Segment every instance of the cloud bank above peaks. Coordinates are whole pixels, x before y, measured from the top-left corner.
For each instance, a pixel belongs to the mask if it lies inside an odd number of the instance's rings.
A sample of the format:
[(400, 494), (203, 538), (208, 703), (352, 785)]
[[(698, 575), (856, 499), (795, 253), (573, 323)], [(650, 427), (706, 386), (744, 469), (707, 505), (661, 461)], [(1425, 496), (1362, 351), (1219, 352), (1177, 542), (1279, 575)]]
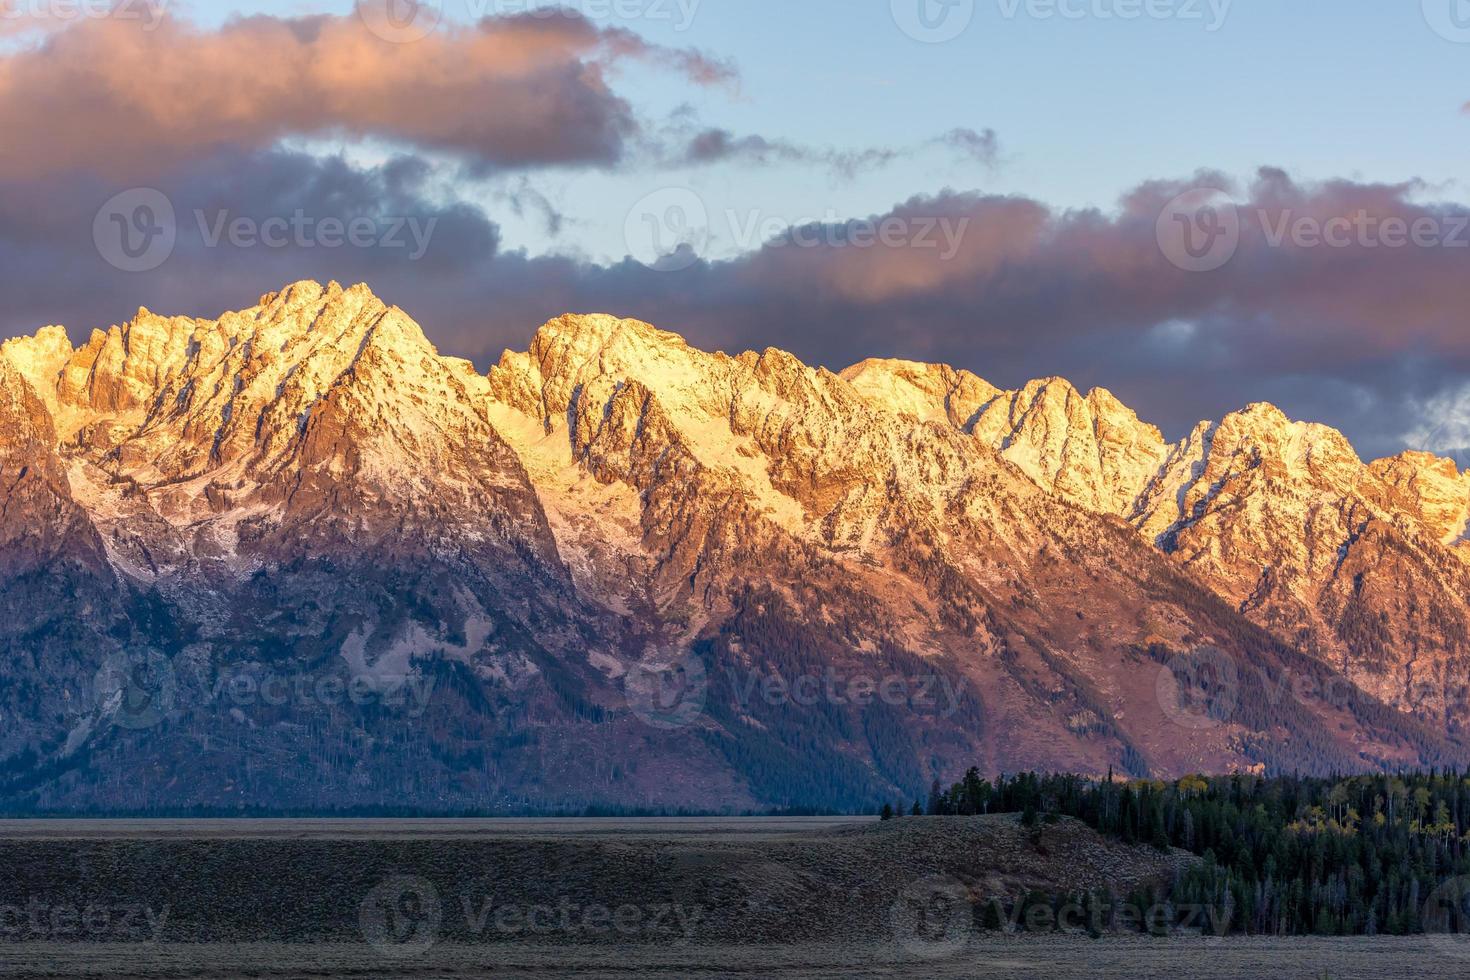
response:
[[(1343, 428), (1365, 455), (1388, 454), (1443, 429), (1435, 406), (1458, 405), (1470, 370), (1470, 246), (1470, 214), (1463, 205), (1423, 203), (1423, 187), (1349, 182), (1298, 183), (1279, 170), (1264, 170), (1236, 193), (1240, 243), (1230, 260), (1211, 272), (1185, 272), (1160, 247), (1159, 220), (1178, 193), (1198, 183), (1229, 184), (1217, 174), (1140, 184), (1113, 211), (1059, 210), (1027, 197), (951, 192), (916, 196), (866, 220), (790, 227), (730, 261), (693, 261), (677, 271), (657, 271), (631, 259), (608, 265), (506, 249), (491, 208), (542, 207), (544, 202), (471, 203), (443, 198), (442, 165), (409, 154), (366, 169), (338, 158), (276, 149), (227, 153), (180, 164), (154, 182), (177, 211), (178, 242), (167, 262), (145, 275), (119, 272), (100, 257), (93, 239), (93, 215), (120, 185), (84, 173), (0, 183), (0, 279), (7, 299), (0, 334), (30, 333), (46, 322), (65, 322), (76, 335), (126, 316), (140, 304), (162, 312), (212, 316), (301, 277), (366, 283), (411, 313), (444, 350), (487, 364), (505, 347), (523, 348), (536, 325), (562, 313), (600, 311), (635, 317), (684, 334), (696, 345), (733, 351), (778, 346), (834, 370), (871, 355), (949, 362), (1009, 388), (1035, 377), (1063, 375), (1082, 387), (1103, 385), (1172, 435), (1258, 400), (1273, 401), (1293, 416)], [(295, 214), (345, 221), (406, 215), (434, 231), (420, 257), (407, 248), (209, 243), (209, 229), (240, 216), (260, 221)], [(1391, 248), (1370, 239), (1331, 246), (1276, 233), (1280, 228), (1359, 217), (1439, 228), (1441, 239)]]
[(622, 63), (639, 60), (666, 67), (696, 86), (732, 86), (737, 76), (732, 66), (694, 50), (660, 47), (625, 29), (602, 27), (571, 12), (555, 18), (522, 15), (485, 19), (471, 26), (446, 25), (411, 43), (394, 43), (372, 32), (359, 16), (247, 17), (209, 31), (165, 15), (152, 30), (120, 17), (82, 20), (31, 45), (0, 56), (0, 131), (31, 137), (0, 141), (0, 179), (28, 179), (54, 171), (102, 169), (110, 175), (147, 176), (182, 160), (203, 158), (218, 152), (262, 150), (290, 137), (372, 138), (421, 151), (449, 154), (481, 172), (561, 164), (614, 165), (642, 126), (634, 107), (611, 88), (608, 75)]

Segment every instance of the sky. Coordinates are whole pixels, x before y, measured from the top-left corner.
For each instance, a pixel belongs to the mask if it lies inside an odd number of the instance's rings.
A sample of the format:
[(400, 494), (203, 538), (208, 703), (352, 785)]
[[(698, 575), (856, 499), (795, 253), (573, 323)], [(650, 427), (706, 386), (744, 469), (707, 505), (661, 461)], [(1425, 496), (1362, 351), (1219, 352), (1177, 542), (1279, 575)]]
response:
[[(1470, 1), (1442, 0), (650, 0), (451, 0), (415, 7), (402, 0), (159, 3), (155, 0), (0, 0), (0, 336), (62, 322), (77, 342), (144, 305), (161, 312), (213, 317), (298, 278), (364, 281), (417, 318), (440, 348), (486, 366), (560, 312), (606, 311), (647, 320), (710, 348), (781, 347), (836, 370), (866, 355), (945, 361), (1010, 388), (1052, 374), (1108, 388), (1172, 437), (1256, 400), (1345, 430), (1365, 457), (1424, 447), (1470, 462), (1470, 223), (1464, 163), (1470, 156)], [(343, 242), (332, 221), (359, 231)]]

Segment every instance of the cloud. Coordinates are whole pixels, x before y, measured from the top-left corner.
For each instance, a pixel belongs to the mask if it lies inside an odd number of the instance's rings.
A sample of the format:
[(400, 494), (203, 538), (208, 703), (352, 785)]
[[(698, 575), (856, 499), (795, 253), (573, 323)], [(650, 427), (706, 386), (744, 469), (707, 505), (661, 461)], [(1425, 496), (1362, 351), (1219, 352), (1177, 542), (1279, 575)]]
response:
[(1411, 428), (1403, 436), (1409, 446), (1453, 458), (1461, 468), (1470, 468), (1470, 381), (1460, 386), (1436, 393), (1417, 406), (1419, 410)]
[(813, 165), (827, 168), (850, 179), (859, 173), (887, 166), (909, 152), (901, 149), (874, 148), (847, 150), (814, 147), (788, 140), (769, 138), (756, 134), (738, 135), (724, 128), (706, 128), (688, 139), (681, 156), (674, 160), (674, 164), (699, 166), (727, 163), (736, 163), (749, 166), (792, 165)]
[[(171, 203), (177, 237), (171, 253), (155, 270), (130, 274), (111, 265), (93, 235), (98, 208), (126, 187), (88, 174), (65, 174), (22, 183), (0, 181), (0, 287), (7, 299), (0, 317), (0, 337), (32, 332), (46, 322), (70, 326), (74, 340), (128, 316), (141, 304), (160, 311), (215, 315), (255, 291), (264, 292), (304, 276), (385, 284), (411, 279), (424, 285), (414, 293), (432, 320), (436, 305), (428, 301), (438, 283), (471, 282), (494, 264), (501, 248), (499, 227), (477, 207), (441, 196), (439, 188), (453, 173), (417, 156), (398, 156), (372, 169), (355, 166), (343, 159), (281, 150), (226, 152), (156, 175), (152, 186)], [(323, 221), (365, 226), (363, 245), (344, 240), (342, 233), (323, 233)], [(412, 229), (432, 229), (419, 257)], [(249, 230), (243, 238), (232, 230), (236, 223)]]
[(771, 140), (758, 135), (737, 136), (727, 129), (711, 128), (699, 133), (690, 140), (686, 148), (684, 162), (696, 164), (718, 163), (736, 160), (749, 163), (766, 164), (774, 162), (807, 162), (819, 154), (808, 148), (783, 140)]
[(150, 31), (129, 20), (112, 17), (80, 21), (34, 45), (0, 56), (0, 132), (32, 135), (0, 141), (0, 179), (33, 178), (58, 170), (105, 170), (110, 175), (146, 175), (180, 160), (200, 159), (219, 152), (266, 149), (287, 137), (373, 138), (401, 146), (453, 155), (482, 171), (564, 164), (610, 165), (619, 161), (641, 125), (631, 105), (609, 87), (609, 71), (631, 59), (669, 67), (697, 86), (733, 84), (734, 69), (695, 51), (659, 47), (622, 28), (600, 28), (578, 14), (552, 18), (524, 15), (485, 19), (473, 26), (446, 26), (413, 43), (392, 43), (372, 33), (358, 17), (243, 18), (211, 32), (165, 16)]
[(495, 200), (504, 202), (519, 219), (534, 215), (539, 219), (543, 229), (550, 238), (559, 237), (571, 219), (544, 194), (532, 185), (529, 178), (522, 175), (508, 188), (497, 192), (493, 195)]
[[(172, 201), (180, 226), (175, 253), (154, 272), (126, 275), (104, 262), (92, 240), (97, 207), (126, 185), (88, 174), (56, 174), (28, 182), (0, 182), (0, 336), (31, 332), (46, 322), (66, 322), (75, 337), (125, 317), (139, 306), (209, 317), (301, 277), (365, 282), (415, 316), (444, 350), (487, 364), (505, 347), (523, 348), (537, 325), (566, 311), (603, 311), (641, 318), (682, 333), (699, 346), (734, 351), (779, 346), (834, 369), (874, 354), (950, 362), (1011, 388), (1034, 376), (1064, 375), (1081, 386), (1104, 385), (1172, 435), (1256, 400), (1274, 401), (1290, 414), (1342, 427), (1366, 455), (1387, 454), (1461, 417), (1470, 369), (1470, 249), (1452, 243), (1466, 207), (1419, 202), (1423, 187), (1335, 181), (1304, 185), (1273, 169), (1237, 189), (1241, 244), (1231, 260), (1213, 272), (1189, 273), (1171, 264), (1158, 243), (1158, 218), (1175, 196), (1193, 184), (1230, 185), (1218, 173), (1138, 185), (1111, 211), (1059, 210), (1025, 197), (946, 192), (916, 196), (868, 219), (791, 229), (736, 259), (659, 272), (628, 259), (608, 266), (506, 250), (490, 207), (539, 208), (532, 197), (473, 206), (448, 195), (457, 168), (408, 154), (373, 169), (278, 149), (223, 154), (182, 163), (152, 183)], [(404, 248), (207, 244), (195, 212), (214, 224), (221, 212), (259, 222), (275, 216), (434, 220), (432, 241), (416, 262)], [(1386, 247), (1355, 241), (1340, 248), (1272, 238), (1276, 227), (1360, 216), (1442, 229), (1440, 245)]]
[(939, 138), (935, 142), (955, 150), (971, 160), (986, 167), (995, 167), (999, 161), (1000, 146), (998, 136), (994, 130), (987, 128), (983, 132), (968, 128), (955, 128)]
[(965, 161), (993, 168), (998, 164), (1000, 146), (997, 134), (991, 128), (981, 132), (965, 128), (954, 129), (941, 136), (910, 146), (849, 149), (822, 148), (784, 139), (764, 137), (758, 134), (739, 135), (727, 129), (711, 127), (702, 129), (685, 139), (682, 152), (673, 162), (685, 165), (708, 165), (730, 163), (759, 166), (782, 165), (813, 165), (826, 167), (844, 177), (851, 178), (861, 173), (881, 168), (937, 147), (952, 151)]
[[(1292, 415), (1338, 425), (1369, 455), (1400, 450), (1440, 393), (1458, 391), (1470, 376), (1470, 209), (1461, 203), (1423, 203), (1420, 184), (1298, 183), (1277, 169), (1264, 169), (1246, 187), (1237, 187), (1240, 240), (1233, 259), (1211, 272), (1186, 272), (1170, 262), (1160, 242), (1159, 219), (1176, 196), (1196, 185), (1231, 186), (1220, 174), (1202, 173), (1186, 180), (1145, 182), (1124, 196), (1115, 210), (1060, 210), (1026, 197), (948, 192), (915, 197), (882, 214), (852, 222), (795, 229), (730, 262), (698, 263), (680, 272), (656, 273), (630, 262), (608, 269), (584, 269), (547, 295), (574, 309), (606, 309), (651, 320), (726, 351), (778, 345), (835, 369), (871, 354), (946, 361), (1011, 387), (1033, 377), (1063, 374), (1082, 386), (1105, 385), (1173, 435), (1256, 400), (1273, 400)], [(1281, 228), (1331, 227), (1356, 229), (1337, 245), (1275, 234)], [(1419, 244), (1398, 244), (1393, 228), (1429, 231)]]

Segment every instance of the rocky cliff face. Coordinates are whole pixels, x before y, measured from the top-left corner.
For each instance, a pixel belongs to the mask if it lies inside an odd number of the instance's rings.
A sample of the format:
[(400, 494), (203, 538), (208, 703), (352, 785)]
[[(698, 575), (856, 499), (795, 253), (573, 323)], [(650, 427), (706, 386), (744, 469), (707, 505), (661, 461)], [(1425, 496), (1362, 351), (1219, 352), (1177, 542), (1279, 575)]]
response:
[(1365, 464), (1341, 434), (1325, 426), (1293, 422), (1271, 405), (1257, 403), (1216, 423), (1203, 423), (1174, 445), (1101, 388), (1084, 396), (1060, 378), (1033, 382), (1020, 391), (1002, 392), (975, 378), (935, 367), (892, 362), (863, 362), (843, 375), (875, 405), (887, 404), (916, 418), (939, 419), (993, 449), (1042, 487), (1084, 509), (1124, 519), (1177, 565), (1285, 642), (1344, 672), (1359, 689), (1455, 732), (1463, 725), (1470, 674), (1465, 537), (1470, 516), (1470, 478), (1450, 460), (1414, 452)]
[[(20, 808), (400, 805), (444, 810), (601, 805), (706, 806), (856, 805), (907, 793), (968, 766), (1174, 773), (1203, 768), (1339, 769), (1459, 761), (1459, 714), (1443, 683), (1430, 698), (1419, 688), (1462, 667), (1467, 573), (1457, 542), (1470, 515), (1470, 481), (1447, 462), (1413, 454), (1364, 466), (1340, 435), (1257, 405), (1172, 445), (1104, 390), (1083, 395), (1059, 378), (1007, 392), (945, 366), (869, 360), (836, 376), (780, 351), (710, 355), (644, 323), (605, 316), (563, 316), (488, 371), (437, 354), (413, 320), (360, 287), (302, 282), (216, 321), (139, 315), (74, 349), (59, 327), (5, 345), (0, 355), (0, 585), (13, 616), (0, 630), (0, 789)], [(1164, 691), (1192, 683), (1201, 648), (1225, 672), (1196, 685), (1209, 710), (1190, 712)], [(1304, 697), (1347, 677), (1351, 696)]]

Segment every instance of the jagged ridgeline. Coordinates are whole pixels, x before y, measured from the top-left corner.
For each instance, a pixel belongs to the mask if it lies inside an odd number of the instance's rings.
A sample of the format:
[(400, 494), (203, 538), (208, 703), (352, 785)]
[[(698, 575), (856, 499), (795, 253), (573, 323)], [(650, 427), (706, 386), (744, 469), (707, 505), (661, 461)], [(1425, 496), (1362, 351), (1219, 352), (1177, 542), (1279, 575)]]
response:
[[(1259, 404), (1171, 443), (1103, 390), (1084, 395), (1057, 378), (1007, 392), (946, 366), (870, 360), (836, 375), (782, 352), (706, 353), (644, 323), (601, 315), (560, 317), (485, 373), (437, 352), (411, 318), (362, 287), (300, 282), (216, 321), (139, 314), (76, 348), (57, 326), (5, 344), (0, 359), (0, 791), (6, 810), (480, 810), (867, 808), (969, 767), (1168, 775), (1200, 770), (1347, 771), (1460, 763), (1470, 566), (1460, 539), (1470, 512), (1470, 480), (1450, 462), (1414, 453), (1365, 465), (1340, 435)], [(1229, 684), (1204, 715), (1184, 713), (1160, 692), (1204, 651)], [(640, 700), (642, 680), (667, 681), (671, 664), (687, 686), (678, 705)]]

